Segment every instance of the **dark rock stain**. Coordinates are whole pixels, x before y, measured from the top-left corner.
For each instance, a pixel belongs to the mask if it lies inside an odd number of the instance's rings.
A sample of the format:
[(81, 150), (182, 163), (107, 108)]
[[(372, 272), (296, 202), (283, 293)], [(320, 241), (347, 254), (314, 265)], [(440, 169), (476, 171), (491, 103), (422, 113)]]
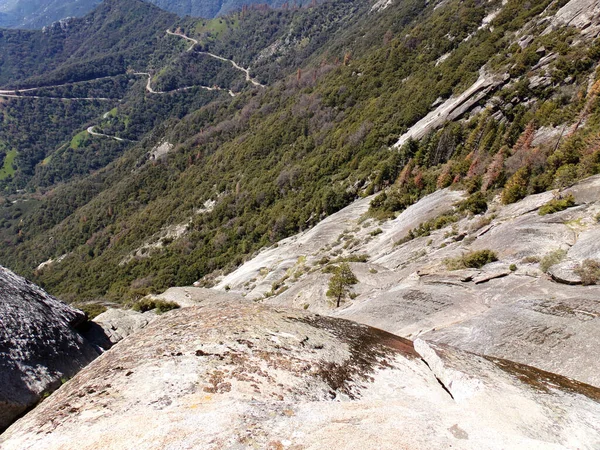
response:
[(568, 392), (585, 396), (595, 401), (600, 402), (600, 388), (595, 387), (575, 380), (526, 365), (502, 359), (483, 355), (483, 357), (488, 360), (493, 362), (497, 367), (514, 376), (524, 383), (534, 388), (546, 393), (551, 393), (551, 389), (557, 389)]
[(350, 357), (343, 363), (325, 362), (320, 364), (315, 373), (327, 383), (335, 393), (342, 393), (355, 400), (359, 395), (350, 383), (368, 382), (372, 381), (371, 373), (377, 368), (390, 367), (388, 359), (399, 354), (410, 359), (420, 358), (411, 341), (404, 339), (382, 330), (362, 325), (343, 319), (314, 315), (305, 317), (287, 317), (291, 321), (301, 322), (316, 328), (330, 332), (343, 343), (349, 346)]

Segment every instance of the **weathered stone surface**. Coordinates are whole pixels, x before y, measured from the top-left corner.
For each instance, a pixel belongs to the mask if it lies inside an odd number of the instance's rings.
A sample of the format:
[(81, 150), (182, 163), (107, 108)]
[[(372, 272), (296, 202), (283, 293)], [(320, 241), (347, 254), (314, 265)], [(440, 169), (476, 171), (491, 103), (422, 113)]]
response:
[(600, 314), (600, 290), (596, 287), (585, 287), (558, 285), (546, 279), (532, 283), (515, 275), (488, 283), (494, 283), (494, 290), (482, 291), (479, 297), (489, 306), (484, 310), (472, 315), (469, 319), (447, 326), (442, 326), (422, 335), (424, 339), (451, 344), (466, 350), (528, 363), (552, 372), (566, 374), (600, 387), (600, 377), (595, 355), (598, 338), (598, 330)]
[(579, 235), (576, 243), (568, 250), (567, 257), (575, 260), (596, 259), (600, 259), (600, 224), (596, 224), (594, 227), (583, 232)]
[[(585, 260), (591, 260), (600, 261), (600, 226), (594, 219), (584, 230), (580, 232), (577, 241), (568, 250), (564, 260), (553, 266), (549, 269), (549, 273), (555, 281), (567, 284), (581, 284), (581, 277), (576, 273), (576, 269), (580, 267)], [(574, 224), (579, 228), (586, 226), (581, 220), (575, 220)]]
[[(585, 259), (600, 259), (600, 226), (596, 218), (600, 210), (600, 177), (595, 175), (562, 192), (554, 191), (530, 196), (514, 204), (504, 206), (497, 200), (490, 202), (488, 212), (482, 216), (466, 217), (430, 234), (396, 245), (413, 228), (452, 209), (452, 205), (465, 197), (463, 192), (442, 190), (424, 198), (404, 211), (395, 219), (381, 223), (359, 218), (369, 205), (363, 200), (332, 216), (330, 221), (261, 254), (224, 278), (219, 288), (225, 285), (251, 299), (275, 305), (284, 305), (355, 320), (409, 338), (423, 337), (476, 352), (529, 364), (600, 386), (600, 363), (590, 345), (600, 340), (599, 286), (568, 286), (581, 280), (572, 270)], [(346, 298), (339, 309), (326, 295), (330, 274), (323, 273), (321, 259), (351, 258), (357, 255), (367, 255), (367, 262), (351, 262), (350, 266), (360, 282), (351, 288), (356, 298)], [(500, 261), (476, 269), (449, 271), (445, 261), (472, 251), (487, 249), (494, 251)], [(578, 205), (558, 213), (540, 216), (537, 209), (557, 196), (573, 193)], [(549, 274), (543, 273), (539, 261), (559, 248), (566, 251), (565, 257), (550, 269)], [(306, 247), (295, 244), (309, 233), (320, 238), (318, 243), (306, 242)], [(275, 295), (262, 299), (264, 292), (271, 291), (274, 281), (279, 290)], [(578, 312), (557, 315), (555, 311), (570, 310)], [(263, 277), (260, 272), (261, 266), (267, 275)]]
[(571, 285), (576, 285), (581, 284), (581, 279), (574, 271), (579, 264), (574, 261), (568, 260), (566, 261), (562, 261), (552, 266), (548, 269), (548, 273), (552, 278), (555, 281), (559, 283)]
[(39, 401), (42, 395), (58, 387), (63, 379), (70, 377), (99, 355), (97, 348), (85, 340), (75, 329), (87, 321), (85, 314), (55, 299), (38, 287), (0, 266), (0, 430), (4, 429), (18, 416)]
[(479, 237), (470, 247), (474, 250), (493, 249), (500, 259), (518, 261), (528, 256), (542, 256), (550, 251), (561, 248), (565, 250), (576, 242), (577, 238), (576, 233), (564, 223), (547, 223), (535, 212), (532, 212), (513, 219), (496, 223), (487, 233)]
[(429, 132), (441, 126), (445, 123), (460, 117), (491, 92), (506, 81), (505, 76), (491, 75), (482, 70), (477, 81), (462, 93), (456, 97), (452, 97), (447, 100), (420, 120), (398, 139), (392, 148), (400, 148), (410, 139), (420, 139)]
[(534, 138), (532, 142), (532, 146), (539, 146), (543, 144), (555, 146), (559, 140), (567, 131), (567, 126), (565, 125), (554, 127), (540, 127), (535, 133)]
[(329, 448), (427, 449), (436, 448), (480, 449), (595, 449), (600, 445), (600, 389), (508, 361), (480, 357), (444, 346), (409, 341), (363, 325), (288, 309), (243, 302), (208, 304), (168, 312), (97, 359), (26, 416), (14, 424), (0, 438), (2, 450), (51, 449), (162, 449), (285, 448), (306, 449)]
[[(148, 311), (143, 313), (132, 310), (111, 308), (94, 318), (84, 333), (85, 337), (91, 342), (107, 350), (121, 340), (145, 327), (152, 321), (158, 317), (154, 311)], [(223, 293), (213, 290), (195, 287), (173, 287), (160, 294), (147, 296), (150, 298), (175, 303), (181, 307), (197, 306), (205, 301), (209, 301), (214, 304), (220, 301), (225, 302), (243, 299), (239, 295), (231, 293)]]
[(285, 276), (287, 271), (300, 264), (299, 257), (306, 257), (306, 265), (314, 262), (312, 255), (333, 244), (341, 234), (350, 226), (354, 226), (358, 218), (367, 211), (373, 196), (360, 200), (323, 220), (315, 227), (307, 231), (283, 240), (274, 248), (270, 248), (265, 250), (233, 272), (224, 277), (216, 287), (220, 291), (231, 287), (231, 292), (238, 292), (251, 295), (251, 298), (261, 297), (271, 289), (272, 284)]
[(552, 20), (552, 26), (569, 25), (581, 29), (583, 34), (587, 34), (592, 36), (596, 36), (600, 30), (600, 6), (596, 0), (570, 0), (567, 4), (562, 7), (555, 15)]
[(238, 294), (227, 292), (228, 293), (223, 293), (210, 289), (195, 287), (173, 287), (160, 294), (149, 296), (151, 297), (160, 300), (172, 302), (176, 303), (182, 307), (196, 306), (206, 301), (210, 301), (214, 303), (216, 301), (226, 301), (238, 299), (238, 301), (242, 297)]
[(583, 204), (596, 203), (599, 201), (598, 194), (600, 191), (600, 175), (596, 175), (588, 178), (565, 190), (565, 195), (572, 194), (574, 197), (577, 204)]

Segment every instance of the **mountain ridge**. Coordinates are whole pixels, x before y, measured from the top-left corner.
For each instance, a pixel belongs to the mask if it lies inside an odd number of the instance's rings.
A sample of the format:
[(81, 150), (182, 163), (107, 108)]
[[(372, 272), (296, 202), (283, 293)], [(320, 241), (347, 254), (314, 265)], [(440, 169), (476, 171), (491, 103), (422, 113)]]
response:
[[(7, 0), (0, 1), (0, 28), (27, 29), (39, 29), (50, 26), (54, 23), (68, 18), (81, 17), (86, 15), (105, 0), (72, 0), (67, 2), (54, 0), (18, 0), (12, 4)], [(281, 0), (270, 0), (266, 2), (255, 0), (190, 0), (186, 1), (176, 0), (145, 0), (149, 3), (153, 4), (166, 11), (176, 14), (181, 17), (187, 16), (205, 18), (212, 18), (225, 15), (253, 5), (266, 5), (277, 8), (288, 2)]]

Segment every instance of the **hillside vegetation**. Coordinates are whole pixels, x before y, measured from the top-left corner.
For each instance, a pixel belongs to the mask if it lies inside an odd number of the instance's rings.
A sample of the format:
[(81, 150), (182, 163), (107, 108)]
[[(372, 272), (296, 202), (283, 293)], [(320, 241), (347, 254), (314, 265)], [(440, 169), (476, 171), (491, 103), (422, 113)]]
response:
[[(30, 29), (40, 29), (62, 19), (84, 16), (100, 4), (102, 0), (0, 0), (0, 27), (7, 28)], [(187, 16), (209, 18), (225, 15), (232, 12), (252, 7), (256, 4), (257, 8), (273, 7), (277, 8), (282, 7), (298, 8), (309, 5), (310, 1), (298, 1), (291, 3), (284, 0), (255, 1), (251, 0), (190, 0), (186, 1), (174, 0), (147, 0), (160, 8), (183, 17)]]
[[(207, 285), (218, 274), (232, 270), (259, 249), (312, 226), (362, 196), (381, 193), (373, 200), (369, 214), (381, 221), (392, 218), (421, 197), (442, 187), (455, 186), (488, 197), (500, 192), (505, 204), (554, 187), (563, 187), (600, 170), (597, 61), (600, 56), (600, 43), (594, 35), (552, 20), (566, 1), (507, 2), (451, 1), (439, 3), (414, 0), (396, 2), (380, 10), (362, 1), (335, 0), (305, 10), (249, 11), (222, 20), (219, 27), (188, 19), (166, 24), (168, 18), (151, 13), (156, 29), (146, 24), (144, 34), (165, 46), (181, 45), (176, 53), (149, 52), (147, 44), (124, 51), (119, 70), (143, 60), (156, 61), (156, 81), (169, 88), (210, 79), (239, 90), (237, 96), (177, 93), (169, 101), (144, 94), (143, 80), (124, 90), (131, 99), (115, 105), (120, 123), (110, 115), (101, 127), (138, 142), (101, 144), (119, 146), (94, 166), (72, 171), (74, 178), (64, 177), (65, 165), (49, 173), (56, 157), (39, 166), (26, 182), (32, 203), (7, 201), (0, 214), (0, 262), (39, 281), (47, 290), (68, 300), (133, 301), (143, 295), (203, 279)], [(409, 140), (397, 150), (391, 146), (427, 113), (489, 75), (490, 83), (472, 105), (439, 128), (429, 129), (421, 140)], [(205, 64), (197, 51), (211, 52), (238, 62), (267, 87), (254, 87)], [(39, 77), (67, 80), (82, 65), (60, 66), (52, 58), (40, 61)], [(122, 20), (146, 17), (154, 9), (130, 0)], [(185, 52), (184, 40), (163, 34), (170, 25), (199, 40), (192, 52)], [(171, 150), (159, 158), (147, 157), (163, 144)], [(91, 47), (79, 50), (82, 60), (92, 57)], [(35, 270), (41, 262), (60, 257), (60, 261)], [(135, 119), (140, 126), (135, 133), (125, 134)], [(83, 21), (93, 27), (95, 15)]]

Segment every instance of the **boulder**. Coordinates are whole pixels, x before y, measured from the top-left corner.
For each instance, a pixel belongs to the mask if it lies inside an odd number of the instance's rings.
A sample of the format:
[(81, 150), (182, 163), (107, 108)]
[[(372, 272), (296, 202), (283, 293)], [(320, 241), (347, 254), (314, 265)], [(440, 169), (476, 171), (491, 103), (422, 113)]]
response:
[(131, 334), (143, 328), (157, 316), (152, 312), (143, 313), (131, 310), (127, 310), (114, 308), (111, 308), (94, 318), (88, 329), (85, 333), (85, 337), (90, 341), (106, 350)]
[(367, 326), (290, 309), (239, 301), (198, 306), (168, 312), (97, 359), (0, 436), (2, 450), (139, 449), (218, 449), (227, 448), (300, 449), (338, 448), (419, 449), (444, 448), (467, 449), (595, 449), (600, 445), (600, 389), (505, 360), (484, 357), (423, 341), (412, 342)]
[(57, 388), (64, 381), (75, 374), (100, 354), (99, 350), (80, 335), (77, 329), (88, 321), (84, 313), (61, 302), (25, 279), (0, 266), (0, 430), (4, 429), (20, 415), (33, 406), (47, 393)]

